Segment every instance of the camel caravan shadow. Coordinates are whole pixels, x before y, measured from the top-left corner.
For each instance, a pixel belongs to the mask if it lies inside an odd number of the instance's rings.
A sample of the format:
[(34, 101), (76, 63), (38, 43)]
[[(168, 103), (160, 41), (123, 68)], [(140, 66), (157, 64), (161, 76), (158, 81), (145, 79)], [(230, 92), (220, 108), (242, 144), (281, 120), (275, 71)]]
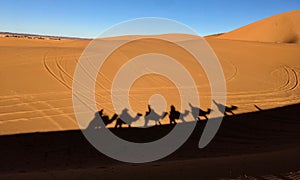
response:
[[(116, 120), (115, 126), (113, 127), (118, 128), (122, 128), (123, 123), (124, 124), (127, 124), (129, 128), (131, 128), (131, 124), (139, 119), (139, 118), (143, 115), (139, 113), (134, 117), (133, 117), (128, 113), (128, 109), (126, 108), (124, 109), (123, 109), (121, 114), (119, 115), (115, 113), (112, 117), (113, 118), (109, 118), (109, 116), (104, 114), (103, 111), (105, 110), (101, 109), (100, 111), (96, 112), (94, 117), (89, 124), (87, 128), (88, 130), (92, 130), (92, 129), (96, 130), (101, 128), (101, 123), (100, 121), (102, 120), (105, 126), (105, 127), (110, 124), (111, 124)], [(126, 119), (126, 121), (123, 120)]]
[[(262, 155), (265, 159), (266, 165), (270, 164), (274, 169), (269, 171), (277, 172), (277, 167), (285, 167), (286, 164), (295, 166), (291, 168), (299, 169), (299, 155), (300, 123), (299, 119), (300, 113), (300, 104), (296, 104), (287, 106), (270, 109), (265, 109), (258, 104), (252, 108), (258, 110), (252, 112), (226, 116), (222, 122), (221, 126), (213, 140), (208, 146), (202, 149), (198, 148), (199, 140), (205, 127), (207, 121), (197, 121), (197, 125), (188, 140), (176, 151), (160, 161), (168, 161), (168, 163), (161, 163), (163, 169), (164, 165), (183, 160), (192, 161), (203, 158), (203, 167), (213, 159), (218, 159), (225, 156), (230, 158), (242, 155), (236, 166), (232, 166), (233, 168), (245, 163), (245, 158), (249, 157), (249, 161), (253, 162), (249, 168), (256, 167), (264, 174), (265, 168), (264, 164), (258, 165), (261, 159), (253, 161), (254, 154)], [(24, 134), (4, 135), (0, 137), (0, 155), (1, 160), (0, 165), (2, 174), (7, 174), (20, 173), (26, 177), (31, 172), (54, 172), (66, 169), (91, 168), (95, 167), (95, 170), (109, 170), (112, 165), (120, 165), (117, 161), (108, 157), (97, 150), (82, 134), (81, 130), (64, 130), (66, 131), (48, 132), (40, 132)], [(149, 142), (163, 137), (174, 125), (160, 125), (149, 128), (112, 128), (108, 130), (113, 133), (117, 133), (119, 137), (134, 142)], [(211, 165), (213, 173), (215, 168), (220, 166), (219, 161)], [(186, 170), (193, 168), (200, 170), (195, 164), (186, 167)], [(149, 166), (157, 168), (156, 163), (150, 164), (148, 162)], [(282, 164), (283, 158), (289, 158), (286, 163)], [(108, 119), (111, 120), (114, 113), (110, 113)], [(228, 169), (226, 165), (223, 172), (227, 173)], [(244, 174), (245, 165), (240, 169)], [(135, 171), (136, 166), (129, 166)], [(272, 155), (278, 151), (278, 156)], [(293, 154), (289, 152), (288, 149), (292, 150)], [(116, 118), (111, 126), (116, 122)], [(175, 126), (180, 126), (180, 122)], [(115, 169), (116, 174), (119, 169)], [(182, 167), (186, 166), (184, 162)], [(167, 115), (164, 119), (168, 119)], [(266, 156), (269, 151), (270, 154)]]
[[(194, 106), (189, 102), (190, 111), (185, 109), (183, 112), (177, 111), (174, 105), (170, 106), (170, 112), (163, 112), (159, 114), (148, 104), (148, 110), (144, 116), (144, 128), (147, 128), (150, 121), (154, 121), (154, 126), (163, 125), (160, 121), (164, 119), (168, 115), (169, 120), (169, 124), (163, 124), (166, 125), (175, 125), (178, 121), (182, 123), (186, 123), (185, 118), (191, 113), (194, 121), (200, 121), (209, 119), (209, 115), (213, 110), (209, 108), (206, 110), (202, 110), (201, 108)], [(137, 113), (134, 117), (130, 115), (127, 108), (124, 108), (119, 115), (115, 113), (111, 118), (107, 115), (104, 114), (104, 110), (102, 108), (100, 111), (96, 112), (94, 117), (88, 125), (87, 130), (96, 130), (102, 128), (101, 124), (105, 126), (105, 127), (115, 122), (114, 128), (123, 128), (126, 124), (130, 129), (132, 124), (142, 118), (143, 114)], [(214, 99), (213, 102), (217, 107), (219, 111), (225, 110), (224, 113), (225, 116), (231, 115), (235, 115), (234, 111), (238, 109), (238, 107), (233, 105), (229, 106), (226, 106), (216, 102)], [(103, 123), (100, 122), (102, 119)]]

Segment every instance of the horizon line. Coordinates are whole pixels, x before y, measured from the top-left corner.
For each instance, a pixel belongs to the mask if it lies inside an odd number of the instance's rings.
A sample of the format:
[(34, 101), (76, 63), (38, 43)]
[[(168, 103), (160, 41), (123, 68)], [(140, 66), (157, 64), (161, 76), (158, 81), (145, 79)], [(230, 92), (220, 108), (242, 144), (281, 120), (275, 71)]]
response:
[[(5, 35), (5, 34), (14, 35), (25, 36), (42, 37), (66, 39), (75, 39), (88, 40), (97, 39), (100, 37), (91, 38), (93, 37), (86, 37), (68, 36), (62, 36), (56, 35), (42, 34), (34, 33), (16, 32), (4, 31), (0, 31), (0, 34)], [(144, 34), (138, 35), (132, 34), (116, 36), (112, 36), (112, 37), (116, 37), (133, 36), (141, 36), (154, 35), (158, 35), (175, 34), (182, 34), (180, 33), (165, 33), (163, 34)], [(200, 35), (198, 36), (205, 37), (206, 37), (218, 35), (226, 33), (227, 32), (219, 32), (221, 33), (216, 33), (205, 35)], [(101, 37), (104, 38), (112, 38), (110, 37)]]

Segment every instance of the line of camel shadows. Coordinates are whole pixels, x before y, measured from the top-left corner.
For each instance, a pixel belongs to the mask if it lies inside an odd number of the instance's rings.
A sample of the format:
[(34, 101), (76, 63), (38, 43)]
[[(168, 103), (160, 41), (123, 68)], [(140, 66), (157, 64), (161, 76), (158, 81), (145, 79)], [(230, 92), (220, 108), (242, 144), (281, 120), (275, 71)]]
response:
[[(202, 116), (206, 120), (208, 120), (208, 115), (213, 111), (209, 107), (206, 111), (194, 106), (190, 103), (189, 104), (191, 111), (187, 110), (183, 112), (177, 111), (174, 105), (170, 105), (170, 111), (168, 112), (163, 112), (159, 115), (154, 109), (153, 110), (149, 104), (148, 106), (148, 110), (145, 114), (144, 116), (145, 124), (144, 122), (144, 127), (148, 126), (149, 121), (154, 121), (156, 126), (157, 125), (161, 125), (161, 124), (160, 120), (164, 119), (168, 114), (169, 116), (169, 124), (177, 124), (176, 120), (180, 120), (182, 122), (186, 122), (184, 119), (190, 112), (195, 121), (200, 121)], [(129, 128), (131, 128), (131, 124), (136, 121), (143, 116), (141, 113), (137, 113), (136, 116), (132, 117), (128, 112), (129, 111), (127, 108), (123, 109), (120, 115), (119, 115), (115, 113), (111, 118), (107, 115), (104, 114), (104, 110), (102, 109), (99, 111), (95, 113), (95, 116), (87, 128), (88, 129), (97, 129), (101, 128), (101, 123), (99, 122), (99, 118), (97, 118), (97, 116), (101, 117), (102, 120), (105, 126), (112, 124), (115, 120), (116, 122), (114, 128), (122, 128), (122, 124), (123, 125), (127, 124)], [(214, 100), (213, 101), (214, 103), (220, 111), (225, 108), (224, 115), (226, 116), (230, 114), (235, 115), (233, 111), (238, 109), (238, 107), (233, 105), (229, 106), (226, 106), (222, 104), (218, 103)], [(126, 119), (126, 121), (123, 120)]]

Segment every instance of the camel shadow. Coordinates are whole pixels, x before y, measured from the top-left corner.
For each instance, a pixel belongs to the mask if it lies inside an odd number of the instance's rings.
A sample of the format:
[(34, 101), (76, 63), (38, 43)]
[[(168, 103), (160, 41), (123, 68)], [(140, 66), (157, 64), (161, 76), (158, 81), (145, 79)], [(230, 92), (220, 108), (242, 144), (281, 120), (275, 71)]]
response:
[(229, 115), (228, 113), (232, 114), (230, 115), (235, 115), (235, 113), (233, 111), (238, 109), (238, 107), (233, 105), (229, 106), (226, 106), (222, 104), (218, 103), (214, 100), (213, 99), (213, 103), (216, 105), (220, 112), (222, 112), (224, 109), (224, 114), (225, 116)]
[(122, 128), (123, 123), (124, 124), (127, 124), (129, 128), (131, 128), (131, 124), (139, 119), (142, 115), (143, 114), (137, 113), (138, 114), (134, 117), (133, 117), (128, 113), (128, 109), (126, 108), (124, 109), (123, 109), (121, 113), (117, 119), (116, 121), (115, 128)]
[(87, 128), (87, 129), (92, 130), (96, 130), (101, 128), (101, 121), (100, 123), (101, 119), (106, 127), (107, 125), (112, 123), (113, 122), (117, 119), (118, 115), (116, 114), (113, 115), (112, 118), (109, 118), (109, 116), (104, 114), (103, 111), (105, 110), (101, 109), (100, 111), (96, 112), (94, 117), (89, 124)]
[(157, 113), (156, 113), (154, 109), (153, 110), (149, 104), (148, 107), (148, 111), (146, 112), (144, 117), (145, 121), (144, 127), (147, 127), (149, 121), (152, 120), (150, 121), (155, 121), (155, 125), (159, 124), (160, 125), (161, 125), (160, 120), (161, 120), (169, 113), (167, 112), (162, 112), (162, 114), (160, 115)]
[(200, 117), (204, 117), (207, 121), (208, 119), (207, 115), (209, 115), (210, 114), (212, 110), (209, 108), (208, 107), (207, 111), (203, 110), (200, 108), (193, 106), (190, 102), (189, 105), (191, 109), (191, 113), (195, 121), (201, 120)]

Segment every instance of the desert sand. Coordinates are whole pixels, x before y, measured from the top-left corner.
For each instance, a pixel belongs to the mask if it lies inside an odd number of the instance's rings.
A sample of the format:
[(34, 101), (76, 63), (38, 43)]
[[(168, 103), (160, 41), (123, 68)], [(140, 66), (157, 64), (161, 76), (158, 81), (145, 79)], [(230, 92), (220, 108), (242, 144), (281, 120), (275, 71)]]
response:
[[(80, 130), (34, 133), (3, 136), (0, 137), (0, 159), (1, 179), (83, 179), (87, 178), (110, 179), (204, 179), (273, 179), (300, 179), (299, 167), (300, 151), (299, 140), (300, 136), (299, 131), (300, 126), (298, 118), (300, 104), (256, 112), (240, 114), (235, 116), (228, 116), (224, 118), (221, 129), (211, 143), (203, 149), (198, 149), (198, 142), (206, 121), (199, 121), (193, 133), (187, 142), (175, 152), (163, 159), (154, 162), (141, 164), (123, 163), (109, 158), (98, 151), (85, 139)], [(134, 142), (148, 142), (161, 137), (171, 130), (174, 126), (166, 125), (152, 127), (147, 129), (135, 128), (111, 129), (114, 134)]]
[[(259, 176), (271, 174), (277, 169), (267, 159), (273, 156), (263, 154), (271, 151), (275, 153), (274, 160), (278, 164), (277, 171), (280, 167), (280, 160), (292, 151), (295, 156), (294, 160), (300, 159), (293, 147), (300, 148), (296, 140), (300, 137), (294, 128), (299, 126), (299, 122), (294, 118), (300, 115), (294, 112), (299, 107), (286, 110), (279, 108), (300, 102), (299, 76), (300, 70), (300, 43), (300, 10), (276, 15), (223, 34), (205, 38), (215, 52), (223, 68), (227, 87), (227, 104), (239, 107), (234, 111), (238, 120), (234, 130), (225, 128), (224, 133), (232, 142), (228, 144), (220, 142), (213, 150), (216, 154), (234, 156), (234, 152), (221, 154), (232, 150), (228, 147), (239, 145), (237, 151), (241, 152), (240, 157), (223, 157), (214, 161), (210, 167), (220, 164), (222, 167), (227, 165), (221, 163), (235, 158), (239, 159), (233, 167), (238, 167), (238, 163), (243, 163), (243, 153), (246, 159), (252, 154), (257, 154), (257, 158), (262, 158), (261, 162), (251, 161), (251, 168), (256, 163), (269, 162), (270, 171), (264, 173), (256, 170), (250, 171)], [(10, 152), (9, 156), (14, 156), (12, 149), (17, 148), (24, 148), (25, 155), (38, 145), (29, 143), (29, 139), (37, 137), (37, 142), (45, 143), (40, 151), (50, 148), (50, 154), (54, 153), (56, 146), (59, 155), (68, 157), (68, 152), (62, 152), (58, 147), (62, 145), (64, 141), (55, 142), (49, 139), (59, 139), (65, 136), (76, 139), (82, 138), (74, 115), (72, 103), (72, 82), (76, 64), (85, 47), (89, 44), (90, 40), (74, 39), (35, 39), (4, 37), (0, 37), (0, 135), (3, 135), (1, 147), (8, 147), (7, 151), (2, 148), (1, 157), (6, 157), (6, 153)], [(111, 82), (117, 70), (137, 53), (143, 53), (152, 51), (165, 53), (174, 57), (188, 69), (196, 82), (197, 88), (200, 93), (201, 109), (205, 110), (210, 106), (211, 98), (209, 83), (203, 70), (193, 63), (192, 59), (179, 51), (174, 51), (173, 47), (148, 38), (133, 43), (114, 53), (104, 65), (97, 78), (96, 93), (97, 106), (110, 116), (114, 113), (110, 97)], [(179, 108), (178, 92), (172, 83), (162, 76), (146, 76), (135, 83), (130, 94), (130, 101), (134, 110), (141, 113), (145, 113), (149, 99), (153, 93), (160, 93), (166, 98), (168, 107), (172, 104)], [(196, 143), (185, 145), (184, 153), (176, 154), (157, 163), (168, 167), (171, 172), (174, 164), (165, 165), (170, 159), (178, 161), (177, 165), (188, 163), (187, 167), (205, 163), (204, 157), (214, 158), (210, 153), (193, 150)], [(59, 160), (49, 163), (39, 160), (45, 156), (40, 154), (32, 156), (33, 162), (26, 171), (41, 171), (37, 166), (41, 163), (51, 170)], [(197, 37), (188, 35), (171, 34), (165, 35), (150, 36), (153, 38), (167, 36), (175, 41), (183, 41), (187, 43), (193, 43)], [(252, 132), (243, 139), (255, 147), (257, 145), (258, 149), (249, 152), (238, 134), (248, 129), (242, 126), (254, 127)], [(74, 163), (83, 173), (95, 172), (96, 160), (91, 160), (91, 164), (81, 166), (81, 159)], [(2, 162), (1, 167), (8, 177), (15, 172), (14, 167), (19, 170), (27, 166), (24, 161), (19, 164), (15, 162), (7, 170)], [(265, 133), (274, 130), (274, 136), (266, 147), (260, 142), (259, 137), (265, 138)], [(116, 41), (133, 38), (129, 36), (102, 39), (108, 47)], [(281, 173), (299, 170), (299, 165), (291, 163)], [(277, 142), (276, 137), (293, 138), (290, 143)], [(153, 166), (149, 164), (138, 168), (155, 170), (155, 162)], [(24, 146), (18, 147), (12, 145), (12, 141), (24, 142)], [(124, 166), (123, 170), (125, 174), (136, 166)], [(271, 113), (262, 114), (261, 110), (267, 110), (277, 108)], [(188, 151), (201, 155), (196, 155), (186, 159)], [(238, 177), (244, 169), (239, 169), (232, 177)], [(61, 168), (74, 169), (73, 165), (66, 164)], [(110, 164), (122, 166), (117, 162), (105, 159)], [(225, 177), (229, 170), (225, 168), (224, 173), (217, 177)], [(162, 124), (168, 124), (169, 121), (167, 117), (162, 120)], [(99, 172), (107, 170), (101, 168), (106, 163), (101, 163)], [(253, 125), (247, 114), (255, 120)], [(234, 116), (228, 117), (227, 121), (234, 120)], [(223, 142), (222, 135), (218, 135), (219, 140)], [(273, 117), (275, 126), (270, 125)], [(37, 132), (49, 132), (42, 134), (34, 134)], [(250, 120), (244, 124), (238, 122)], [(74, 142), (71, 148), (77, 148)], [(99, 155), (92, 152), (94, 158)], [(55, 170), (55, 174), (60, 174), (59, 170)], [(80, 142), (78, 147), (87, 142)], [(39, 137), (45, 135), (45, 140)], [(46, 159), (52, 155), (47, 154)], [(23, 157), (20, 153), (17, 157)], [(69, 170), (70, 176), (73, 170)], [(278, 128), (283, 127), (282, 131)], [(159, 168), (155, 171), (160, 172)]]
[(218, 38), (225, 39), (239, 40), (246, 41), (266, 42), (275, 43), (299, 43), (300, 41), (299, 37), (300, 33), (300, 27), (299, 23), (300, 19), (300, 15), (299, 10), (296, 10), (276, 15), (250, 24), (237, 29), (219, 36)]
[[(73, 110), (71, 90), (72, 86), (72, 77), (78, 60), (84, 48), (90, 42), (86, 40), (36, 40), (5, 38), (1, 38), (1, 67), (1, 95), (0, 134), (10, 134), (47, 131), (78, 129)], [(290, 104), (299, 103), (299, 88), (298, 84), (300, 49), (299, 43), (269, 43), (229, 40), (210, 37), (207, 40), (218, 56), (225, 75), (227, 86), (227, 102), (238, 107), (237, 113), (256, 111), (255, 105), (263, 109), (278, 107)], [(166, 78), (149, 76), (137, 81), (132, 89), (131, 100), (134, 110), (141, 113), (146, 111), (149, 98), (156, 93), (160, 93), (166, 98), (168, 105), (173, 104), (179, 108), (178, 95), (176, 87)], [(125, 62), (129, 59), (116, 53), (115, 60), (108, 61), (103, 66), (103, 74), (99, 75), (96, 91), (96, 96), (99, 109), (104, 108), (107, 115), (112, 115), (114, 111), (111, 102), (109, 90), (113, 76), (121, 65), (121, 61)], [(180, 61), (188, 67), (196, 81), (200, 95), (201, 106), (204, 110), (209, 107), (210, 96), (209, 85), (203, 70), (192, 63), (188, 64), (189, 60), (181, 55), (167, 50), (165, 51), (178, 57)], [(136, 46), (148, 44), (147, 40), (141, 40)], [(164, 48), (156, 44), (156, 50)], [(161, 123), (168, 123), (167, 117)], [(185, 40), (189, 43), (193, 43), (193, 40)], [(135, 45), (128, 47), (134, 49)]]

